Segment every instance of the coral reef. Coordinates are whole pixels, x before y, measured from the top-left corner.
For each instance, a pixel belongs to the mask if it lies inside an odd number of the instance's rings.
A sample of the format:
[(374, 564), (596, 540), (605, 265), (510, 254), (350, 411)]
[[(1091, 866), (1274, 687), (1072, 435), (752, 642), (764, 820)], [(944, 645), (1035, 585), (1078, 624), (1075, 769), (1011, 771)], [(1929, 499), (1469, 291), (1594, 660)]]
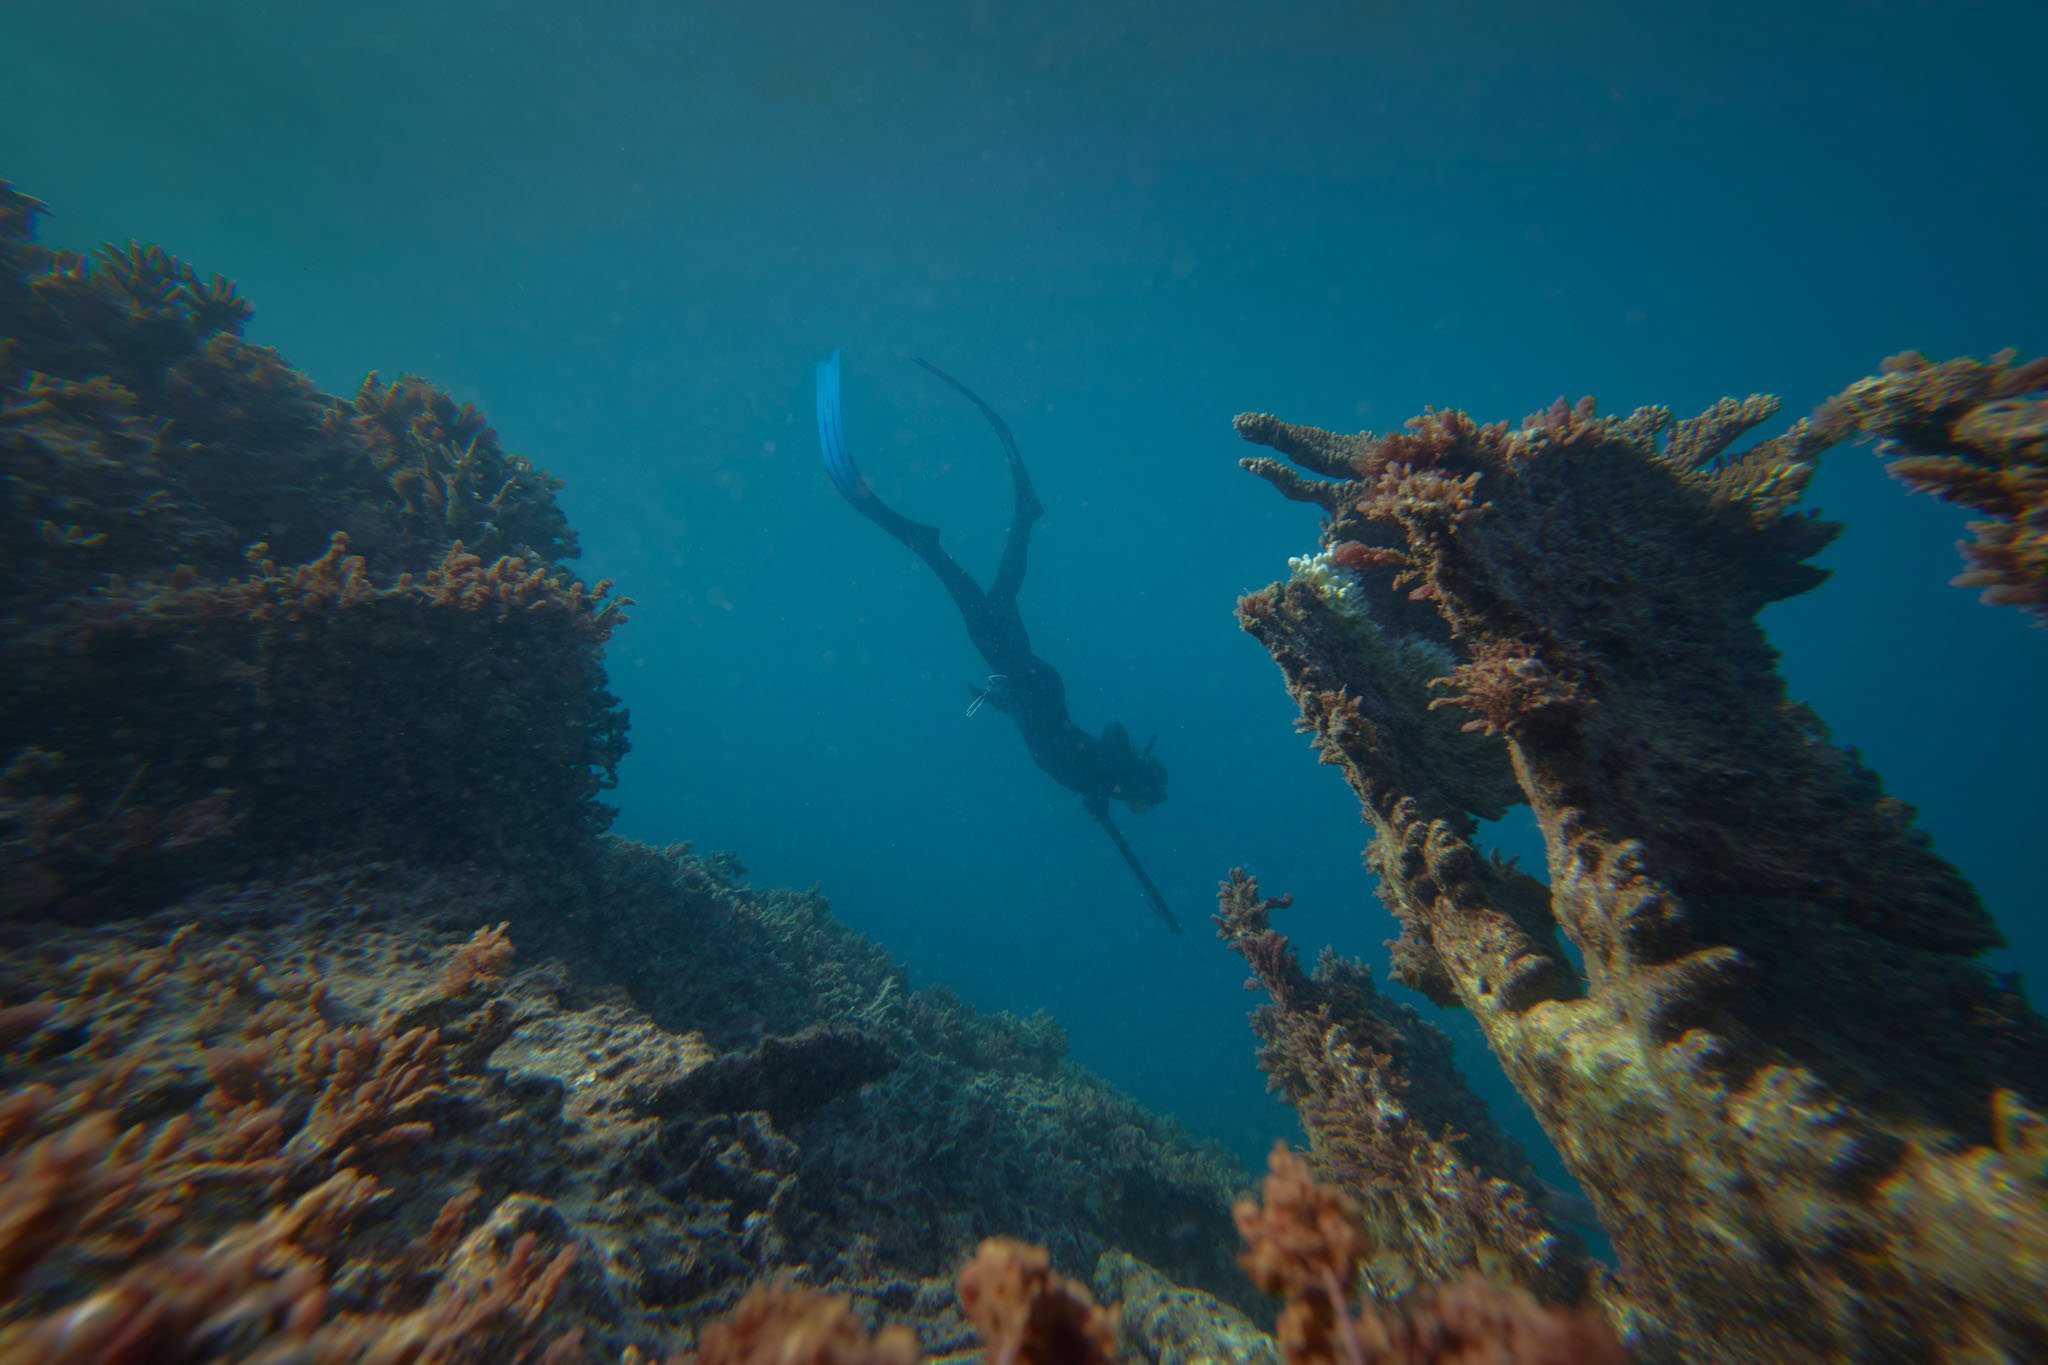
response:
[(10, 662), (0, 693), (0, 904), (16, 912), (63, 903), (68, 914), (104, 913), (109, 889), (127, 887), (130, 906), (213, 877), (253, 874), (315, 849), (370, 846), (411, 860), (490, 855), (503, 862), (556, 867), (591, 849), (610, 816), (598, 800), (625, 749), (625, 714), (605, 691), (601, 647), (622, 616), (607, 582), (586, 586), (560, 565), (576, 548), (548, 475), (503, 450), (478, 413), (417, 379), (366, 382), (351, 401), (324, 396), (270, 350), (241, 340), (251, 310), (222, 276), (206, 279), (156, 246), (107, 246), (91, 257), (40, 246), (33, 235), (39, 204), (0, 182), (0, 645)]
[(1548, 1302), (1577, 1303), (1593, 1284), (1596, 1269), (1574, 1237), (1554, 1227), (1531, 1190), (1541, 1189), (1520, 1150), (1500, 1132), (1452, 1063), (1449, 1039), (1414, 1010), (1380, 996), (1365, 968), (1325, 950), (1313, 974), (1303, 970), (1286, 938), (1270, 926), (1270, 913), (1291, 904), (1290, 897), (1261, 897), (1255, 878), (1235, 869), (1219, 889), (1218, 932), (1254, 971), (1246, 987), (1263, 989), (1271, 999), (1251, 1015), (1269, 1082), (1300, 1114), (1316, 1170), (1360, 1209), (1374, 1252), (1361, 1271), (1375, 1298), (1394, 1302), (1421, 1285), (1450, 1282), (1476, 1269), (1529, 1290)]
[[(484, 1114), (480, 1056), (519, 1025), (513, 998), (488, 990), (449, 997), (427, 962), (412, 962), (412, 981), (388, 998), (375, 974), (417, 953), (346, 900), (349, 881), (317, 876), (296, 887), (260, 888), (91, 932), (8, 925), (0, 997), (17, 1001), (4, 1042), (9, 1083), (0, 1135), (0, 1360), (239, 1359), (232, 1343), (278, 1336), (304, 1340), (307, 1360), (434, 1359), (453, 1349), (566, 1360), (574, 1324), (538, 1325), (576, 1270), (580, 1249), (532, 1199), (507, 1193), (481, 1221), (467, 1217), (491, 1168), (451, 1139)], [(344, 952), (303, 951), (298, 913), (354, 922), (364, 937)]]
[(1863, 380), (1828, 401), (1815, 415), (1815, 426), (1831, 436), (1857, 435), (1875, 439), (1891, 473), (1915, 489), (1988, 515), (1988, 519), (1968, 523), (1976, 541), (1959, 546), (1970, 568), (1953, 580), (1958, 586), (1980, 587), (1983, 602), (2019, 606), (2042, 624), (2048, 624), (2048, 357), (2020, 364), (2015, 352), (2004, 350), (1983, 363), (1966, 357), (1935, 363), (1913, 351), (1886, 359), (1880, 374)]
[[(1755, 396), (1680, 422), (1658, 407), (1614, 419), (1562, 401), (1515, 429), (1432, 410), (1395, 433), (1344, 436), (1247, 414), (1237, 430), (1280, 454), (1244, 462), (1287, 496), (1323, 507), (1329, 562), (1355, 576), (1347, 597), (1308, 574), (1245, 597), (1239, 619), (1273, 654), (1325, 760), (1341, 766), (1375, 835), (1367, 859), (1399, 924), (1393, 977), (1470, 1013), (1593, 1202), (1620, 1255), (1630, 1335), (1651, 1357), (1698, 1360), (2026, 1358), (2048, 1350), (2048, 1187), (1993, 1143), (1994, 1094), (2048, 1095), (2048, 1034), (2015, 987), (1971, 960), (2000, 939), (1972, 889), (1913, 826), (1911, 812), (1785, 692), (1755, 613), (1820, 581), (1810, 559), (1838, 529), (1794, 507), (1816, 456), (1866, 411), (1852, 398), (1739, 452), (1732, 447), (1777, 407)], [(1529, 803), (1548, 847), (1548, 885), (1476, 848), (1477, 823), (1512, 798)], [(1452, 662), (1431, 684), (1412, 661), (1441, 649)]]
[[(983, 1018), (940, 987), (912, 991), (900, 965), (832, 920), (820, 896), (742, 888), (736, 860), (610, 841), (597, 795), (624, 749), (624, 715), (603, 689), (602, 655), (622, 602), (560, 566), (576, 547), (547, 475), (502, 449), (477, 412), (411, 376), (331, 399), (239, 333), (250, 312), (229, 283), (139, 244), (82, 257), (34, 242), (35, 201), (0, 187), (1, 635), (11, 665), (0, 701), (0, 1058), (0, 1359), (580, 1360), (674, 1350), (761, 1280), (834, 1288), (869, 1327), (887, 1313), (941, 1352), (969, 1342), (951, 1273), (981, 1237), (1022, 1232), (1050, 1247), (984, 1267), (979, 1305), (1026, 1308), (1055, 1261), (1083, 1273), (1113, 1250), (1252, 1303), (1228, 1259), (1229, 1204), (1239, 1169), (1066, 1060), (1051, 1019)], [(1045, 1326), (1027, 1313), (1006, 1326), (1037, 1340)]]

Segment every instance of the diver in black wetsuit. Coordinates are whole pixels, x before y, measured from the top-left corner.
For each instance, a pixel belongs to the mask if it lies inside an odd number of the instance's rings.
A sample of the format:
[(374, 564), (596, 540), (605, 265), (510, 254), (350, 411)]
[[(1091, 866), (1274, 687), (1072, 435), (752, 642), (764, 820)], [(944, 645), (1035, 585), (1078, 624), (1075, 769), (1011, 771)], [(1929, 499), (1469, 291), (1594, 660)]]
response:
[(991, 670), (989, 683), (975, 693), (969, 714), (987, 704), (1010, 714), (1036, 763), (1057, 782), (1080, 795), (1088, 812), (1106, 831), (1139, 880), (1153, 908), (1176, 934), (1182, 931), (1161, 894), (1110, 817), (1110, 802), (1119, 799), (1140, 813), (1165, 799), (1166, 772), (1148, 745), (1138, 751), (1122, 724), (1111, 722), (1098, 737), (1079, 728), (1068, 715), (1063, 682), (1057, 670), (1033, 652), (1015, 600), (1025, 574), (1031, 525), (1043, 513), (1008, 425), (987, 403), (951, 376), (920, 359), (916, 363), (972, 401), (994, 429), (1002, 445), (1012, 477), (1014, 505), (1001, 562), (986, 591), (940, 546), (938, 528), (911, 521), (882, 502), (853, 464), (845, 442), (840, 407), (839, 352), (817, 366), (817, 411), (824, 462), (836, 488), (856, 509), (918, 555), (939, 578), (959, 608), (971, 639)]

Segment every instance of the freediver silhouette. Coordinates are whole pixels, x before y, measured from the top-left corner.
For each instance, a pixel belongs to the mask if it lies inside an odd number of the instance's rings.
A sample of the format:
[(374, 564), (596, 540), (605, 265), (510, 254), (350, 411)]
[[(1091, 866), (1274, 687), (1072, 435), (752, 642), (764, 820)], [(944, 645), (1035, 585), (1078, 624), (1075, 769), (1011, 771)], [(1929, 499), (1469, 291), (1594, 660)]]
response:
[(1037, 765), (1058, 783), (1081, 796), (1086, 810), (1105, 831), (1138, 880), (1156, 914), (1177, 934), (1183, 932), (1165, 899), (1110, 816), (1110, 802), (1119, 799), (1140, 813), (1166, 799), (1166, 771), (1151, 752), (1157, 735), (1139, 751), (1121, 723), (1112, 722), (1097, 736), (1080, 729), (1069, 716), (1061, 674), (1033, 652), (1016, 602), (1027, 564), (1031, 527), (1042, 513), (1013, 435), (999, 414), (958, 380), (921, 358), (914, 362), (974, 403), (994, 430), (1005, 454), (1013, 485), (1013, 511), (1000, 563), (991, 584), (984, 590), (939, 544), (939, 528), (915, 522), (885, 505), (852, 461), (845, 439), (840, 398), (840, 351), (817, 365), (816, 407), (823, 461), (836, 489), (855, 509), (914, 552), (936, 574), (961, 613), (970, 638), (992, 672), (985, 686), (970, 686), (969, 716), (988, 705), (1009, 714)]

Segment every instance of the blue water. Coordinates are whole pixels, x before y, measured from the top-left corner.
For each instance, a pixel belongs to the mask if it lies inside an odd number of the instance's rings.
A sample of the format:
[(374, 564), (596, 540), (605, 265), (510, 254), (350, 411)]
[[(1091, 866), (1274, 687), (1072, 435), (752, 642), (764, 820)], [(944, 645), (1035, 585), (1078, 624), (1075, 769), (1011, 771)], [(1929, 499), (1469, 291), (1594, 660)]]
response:
[[(841, 916), (983, 1007), (1053, 1011), (1083, 1062), (1251, 1157), (1294, 1127), (1253, 1068), (1241, 967), (1206, 935), (1214, 883), (1238, 862), (1299, 897), (1282, 928), (1382, 964), (1391, 927), (1359, 865), (1356, 802), (1296, 733), (1276, 668), (1231, 622), (1232, 601), (1314, 546), (1314, 517), (1238, 470), (1229, 416), (1253, 408), (1336, 428), (1395, 425), (1427, 403), (1512, 419), (1562, 394), (1697, 410), (1723, 394), (1776, 391), (1799, 413), (1892, 353), (2048, 352), (2046, 7), (2038, 3), (1288, 4), (1278, 20), (1226, 3), (562, 4), (138, 5), (0, 6), (0, 173), (53, 206), (44, 239), (73, 248), (134, 235), (236, 279), (259, 311), (249, 334), (344, 393), (369, 369), (420, 371), (485, 408), (507, 443), (561, 476), (589, 576), (612, 575), (640, 603), (610, 656), (634, 738), (619, 792), (622, 833), (738, 851), (760, 884), (820, 884)], [(2048, 976), (2048, 927), (2034, 864), (2048, 810), (2048, 633), (1950, 586), (1964, 515), (1889, 482), (1867, 450), (1830, 455), (1811, 500), (1850, 529), (1825, 557), (1832, 581), (1767, 615), (1791, 685), (1879, 770), (1978, 885), (2014, 943), (2004, 962)], [(1007, 414), (1046, 504), (1021, 605), (1039, 651), (1063, 670), (1077, 721), (1159, 733), (1172, 799), (1124, 826), (1192, 933), (1168, 937), (1076, 800), (1039, 774), (1002, 716), (961, 714), (982, 666), (930, 574), (835, 497), (814, 448), (811, 363), (844, 346), (850, 440), (878, 489), (986, 575), (1009, 510), (999, 451), (973, 410), (906, 361), (930, 356)], [(1503, 1082), (1474, 1076), (1526, 1136)], [(1502, 840), (1542, 865), (1526, 829)]]

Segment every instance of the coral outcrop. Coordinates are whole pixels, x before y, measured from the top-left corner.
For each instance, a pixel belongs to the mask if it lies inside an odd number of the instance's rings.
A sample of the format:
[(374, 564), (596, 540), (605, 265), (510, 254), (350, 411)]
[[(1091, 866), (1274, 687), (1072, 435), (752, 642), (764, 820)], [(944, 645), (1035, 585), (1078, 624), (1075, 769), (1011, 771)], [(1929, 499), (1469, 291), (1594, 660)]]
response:
[[(1911, 812), (1786, 693), (1755, 613), (1821, 580), (1810, 560), (1838, 529), (1795, 507), (1816, 455), (1880, 400), (1861, 387), (1811, 421), (1737, 451), (1737, 442), (1776, 410), (1773, 399), (1731, 400), (1685, 422), (1656, 407), (1613, 418), (1562, 401), (1515, 429), (1432, 410), (1395, 433), (1345, 436), (1247, 414), (1237, 430), (1278, 454), (1245, 461), (1283, 493), (1323, 508), (1326, 562), (1351, 575), (1348, 595), (1307, 574), (1244, 598), (1239, 619), (1273, 653), (1325, 759), (1342, 767), (1374, 831), (1367, 859), (1400, 926), (1392, 974), (1440, 1003), (1466, 1007), (1597, 1208), (1620, 1256), (1634, 1338), (1655, 1358), (1715, 1360), (2034, 1358), (2048, 1352), (2048, 1187), (1994, 1143), (1994, 1096), (2048, 1094), (2048, 1035), (2015, 986), (1973, 961), (2000, 939), (1973, 890), (1914, 827)], [(1487, 856), (1475, 845), (1478, 822), (1515, 798), (1529, 803), (1548, 847), (1548, 883)]]
[[(1070, 1063), (1053, 1020), (982, 1016), (832, 920), (821, 896), (745, 887), (736, 860), (613, 840), (599, 795), (624, 749), (625, 715), (604, 689), (602, 652), (624, 600), (567, 572), (577, 546), (545, 473), (502, 447), (476, 410), (412, 376), (331, 398), (240, 333), (251, 312), (230, 283), (138, 243), (82, 256), (36, 244), (36, 201), (0, 184), (0, 649), (0, 1189), (0, 1362), (647, 1362), (907, 1362), (979, 1349), (996, 1362), (1274, 1358), (1244, 1310), (1262, 1306), (1231, 1258), (1236, 1165)], [(1506, 1291), (1459, 1287), (1398, 1317), (1338, 1309), (1365, 1361), (1470, 1358), (1572, 1317)], [(1357, 983), (1296, 973), (1280, 986), (1309, 994), (1350, 1027)], [(1131, 1312), (1101, 1305), (1077, 1277), (1090, 1270)], [(1256, 1225), (1267, 1249), (1293, 1235), (1279, 1212)], [(1541, 1280), (1542, 1254), (1508, 1273)]]
[(155, 891), (261, 871), (306, 851), (369, 846), (413, 861), (488, 856), (506, 864), (554, 868), (592, 849), (610, 814), (597, 800), (625, 749), (625, 714), (604, 688), (601, 646), (623, 617), (607, 582), (585, 585), (562, 566), (577, 550), (547, 474), (502, 449), (479, 413), (418, 379), (367, 380), (350, 400), (323, 395), (271, 350), (241, 339), (251, 308), (220, 275), (207, 278), (155, 246), (108, 246), (91, 256), (44, 247), (33, 236), (40, 205), (0, 182), (0, 646), (9, 661), (0, 690), (0, 908), (95, 913), (118, 886), (135, 906)]

